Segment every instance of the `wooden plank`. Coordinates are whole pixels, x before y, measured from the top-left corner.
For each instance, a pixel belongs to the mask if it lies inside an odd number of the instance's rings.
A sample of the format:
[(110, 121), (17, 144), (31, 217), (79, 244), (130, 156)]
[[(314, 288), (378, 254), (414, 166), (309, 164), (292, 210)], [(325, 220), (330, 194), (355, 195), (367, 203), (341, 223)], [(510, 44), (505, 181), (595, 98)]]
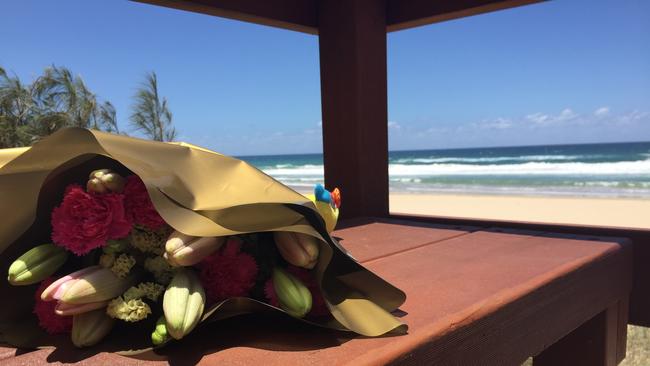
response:
[[(409, 334), (404, 336), (375, 338), (356, 337), (350, 333), (328, 331), (304, 326), (286, 317), (247, 316), (216, 323), (203, 329), (170, 349), (173, 362), (282, 365), (291, 364), (351, 364), (358, 365), (391, 363), (408, 364), (459, 364), (514, 365), (560, 339), (626, 295), (631, 287), (631, 249), (624, 241), (606, 240), (596, 241), (530, 232), (510, 233), (491, 231), (480, 231), (413, 248), (366, 262), (367, 267), (406, 291), (408, 297), (400, 314), (410, 327)], [(35, 364), (44, 360), (68, 362), (80, 359), (56, 351), (44, 350), (22, 355), (6, 364)], [(395, 234), (422, 236), (422, 227), (395, 228), (395, 233), (377, 239), (375, 245), (377, 250), (393, 245)], [(82, 364), (113, 363), (136, 364), (132, 361), (103, 353), (83, 360)], [(352, 253), (365, 248), (365, 244), (355, 244), (351, 236), (342, 241)], [(357, 237), (363, 237), (362, 233), (353, 233)], [(370, 223), (366, 230), (374, 230)]]
[(425, 25), (494, 11), (506, 9), (539, 2), (544, 0), (466, 0), (444, 1), (420, 0), (388, 0), (387, 21), (387, 31), (391, 32)]
[(627, 345), (627, 333), (629, 317), (629, 298), (625, 298), (618, 302), (618, 319), (617, 326), (618, 324), (617, 339), (616, 362), (617, 364), (621, 362), (625, 359), (626, 355)]
[[(427, 279), (446, 290), (428, 290), (421, 284), (416, 290), (412, 284), (406, 289), (410, 297), (403, 309), (411, 314), (410, 301), (429, 301), (427, 306), (433, 317), (444, 317), (448, 329), (440, 328), (441, 336), (424, 336), (418, 348), (397, 361), (409, 364), (475, 364), (479, 359), (481, 365), (519, 365), (529, 356), (539, 353), (545, 346), (553, 343), (596, 314), (617, 298), (624, 296), (631, 286), (631, 251), (629, 245), (621, 245), (615, 242), (601, 243), (578, 240), (522, 235), (506, 235), (498, 233), (478, 232), (435, 244), (435, 253), (418, 253), (420, 258), (428, 258), (429, 265), (438, 272)], [(380, 273), (389, 273), (388, 278), (399, 285), (414, 277), (416, 273), (390, 271), (390, 263), (386, 261), (383, 270), (373, 263), (372, 268)], [(463, 311), (446, 313), (434, 301), (439, 298), (449, 307)], [(411, 318), (411, 322), (433, 324), (435, 320), (422, 321)], [(412, 263), (415, 271), (422, 270), (422, 266)], [(416, 329), (410, 336), (422, 336)], [(453, 277), (462, 277), (462, 281), (454, 281)], [(413, 262), (417, 256), (409, 256)]]
[(252, 0), (133, 0), (140, 2), (211, 15), (296, 31), (312, 34), (318, 34), (317, 4), (315, 0), (266, 0), (262, 1)]
[(331, 189), (338, 186), (343, 191), (345, 208), (342, 212), (343, 217), (375, 216), (379, 217), (388, 216), (388, 150), (387, 105), (386, 26), (386, 0), (321, 0), (319, 4), (319, 36), (323, 133), (323, 148), (326, 186)]
[(646, 265), (650, 262), (650, 230), (609, 227), (598, 227), (585, 225), (543, 224), (531, 222), (519, 222), (495, 220), (483, 220), (468, 218), (458, 218), (434, 216), (428, 216), (401, 214), (393, 214), (389, 216), (394, 219), (448, 225), (487, 227), (495, 226), (520, 229), (583, 235), (591, 237), (623, 237), (628, 238), (634, 247), (634, 284), (630, 300), (629, 323), (650, 328), (650, 291), (646, 290), (650, 287), (650, 266)]
[(619, 324), (619, 301), (600, 313), (545, 350), (539, 355), (534, 358), (533, 366), (615, 366), (620, 362), (618, 353), (619, 332), (620, 328)]
[(0, 362), (1, 362), (6, 359), (9, 359), (15, 357), (17, 350), (14, 348), (2, 346), (0, 346)]
[(416, 223), (407, 221), (376, 218), (347, 219), (338, 225), (344, 228), (334, 231), (333, 236), (341, 239), (341, 244), (345, 247), (349, 246), (352, 254), (358, 261), (367, 262), (404, 251), (439, 242), (475, 231), (476, 227), (452, 226)]
[(643, 232), (630, 232), (628, 236), (634, 245), (634, 282), (633, 291), (630, 298), (630, 304), (629, 323), (649, 327), (650, 327), (650, 291), (647, 291), (650, 287), (650, 258), (650, 230)]
[[(58, 350), (48, 349), (40, 349), (26, 353), (18, 354), (13, 358), (1, 361), (3, 366), (25, 366), (51, 364), (74, 364), (78, 366), (95, 366), (102, 365), (125, 366), (136, 366), (144, 364), (151, 366), (160, 366), (169, 365), (167, 361), (149, 362), (144, 362), (141, 360), (130, 358), (111, 353), (95, 353), (76, 349), (77, 353), (72, 353), (68, 350), (64, 352)], [(181, 365), (187, 363), (177, 363)]]
[[(131, 0), (139, 2), (232, 19), (312, 34), (319, 34), (318, 0), (267, 0), (263, 1), (249, 0)], [(386, 6), (387, 22), (384, 31), (391, 32), (453, 19), (535, 3), (545, 0), (470, 0), (442, 1), (420, 0), (387, 0)]]

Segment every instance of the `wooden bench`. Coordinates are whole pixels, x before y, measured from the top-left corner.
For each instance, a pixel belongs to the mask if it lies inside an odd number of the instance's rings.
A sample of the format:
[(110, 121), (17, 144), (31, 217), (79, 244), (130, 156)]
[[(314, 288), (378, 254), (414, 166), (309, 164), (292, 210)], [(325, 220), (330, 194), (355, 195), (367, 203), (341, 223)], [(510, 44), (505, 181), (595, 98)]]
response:
[[(628, 299), (632, 286), (632, 248), (626, 239), (557, 234), (534, 231), (447, 226), (400, 220), (362, 218), (343, 222), (335, 234), (352, 254), (366, 266), (406, 292), (407, 301), (397, 314), (410, 326), (408, 335), (367, 338), (302, 325), (287, 317), (248, 315), (220, 322), (200, 330), (200, 341), (169, 347), (170, 363), (175, 364), (192, 363), (242, 365), (372, 365), (388, 363), (422, 365), (520, 365), (530, 356), (535, 356), (534, 365), (615, 365), (625, 356)], [(44, 350), (30, 352), (1, 348), (0, 357), (3, 365), (26, 365), (46, 362), (79, 362), (83, 364), (138, 364), (142, 361), (106, 354)]]

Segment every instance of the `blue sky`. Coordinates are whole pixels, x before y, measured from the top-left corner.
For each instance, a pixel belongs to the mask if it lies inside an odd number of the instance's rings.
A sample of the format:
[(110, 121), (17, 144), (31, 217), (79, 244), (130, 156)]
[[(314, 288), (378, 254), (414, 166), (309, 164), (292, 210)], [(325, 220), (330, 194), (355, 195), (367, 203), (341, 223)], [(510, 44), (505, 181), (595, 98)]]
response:
[[(650, 2), (646, 0), (558, 0), (392, 33), (388, 36), (388, 64), (390, 148), (394, 150), (586, 142), (650, 140)], [(181, 139), (226, 153), (235, 155), (321, 152), (318, 40), (315, 36), (126, 1), (74, 0), (11, 0), (0, 3), (1, 65), (29, 83), (48, 65), (66, 66), (79, 75), (99, 97), (115, 104), (121, 126), (127, 129), (133, 93), (147, 71), (157, 72), (162, 95), (167, 96)]]

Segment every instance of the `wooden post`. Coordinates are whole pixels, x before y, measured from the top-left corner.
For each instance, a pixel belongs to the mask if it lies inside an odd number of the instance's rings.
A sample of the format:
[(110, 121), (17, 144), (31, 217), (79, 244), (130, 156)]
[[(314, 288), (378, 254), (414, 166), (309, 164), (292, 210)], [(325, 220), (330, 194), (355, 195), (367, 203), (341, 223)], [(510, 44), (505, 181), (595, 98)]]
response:
[(627, 325), (628, 303), (627, 299), (623, 299), (597, 315), (551, 346), (534, 358), (533, 366), (561, 366), (565, 365), (569, 366), (616, 366), (625, 356), (625, 346), (627, 331)]
[(320, 0), (319, 5), (319, 35), (325, 180), (328, 190), (338, 186), (342, 192), (344, 208), (342, 212), (343, 217), (374, 216), (388, 216), (388, 154), (387, 99), (386, 32), (386, 0)]

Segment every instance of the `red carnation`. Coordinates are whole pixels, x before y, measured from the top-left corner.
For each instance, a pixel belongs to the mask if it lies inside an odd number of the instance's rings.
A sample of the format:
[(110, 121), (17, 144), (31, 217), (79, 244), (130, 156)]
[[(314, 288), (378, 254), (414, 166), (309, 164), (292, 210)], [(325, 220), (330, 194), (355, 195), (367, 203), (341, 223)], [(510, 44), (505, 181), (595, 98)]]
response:
[(138, 176), (132, 175), (127, 178), (124, 190), (124, 194), (126, 198), (125, 205), (127, 214), (135, 224), (140, 225), (153, 230), (157, 230), (166, 224), (165, 222), (155, 209), (147, 191), (146, 187), (142, 181)]
[(53, 278), (48, 278), (42, 281), (35, 294), (35, 304), (33, 312), (37, 315), (39, 322), (39, 326), (45, 330), (48, 334), (57, 334), (70, 333), (72, 329), (72, 316), (60, 316), (55, 313), (55, 308), (57, 305), (57, 301), (52, 301), (46, 302), (41, 299), (41, 294), (48, 286), (54, 282)]
[(320, 287), (317, 282), (311, 271), (306, 269), (294, 266), (288, 266), (287, 271), (303, 282), (303, 283), (310, 291), (312, 295), (312, 308), (308, 315), (317, 317), (322, 316), (329, 315), (330, 313), (325, 303), (325, 301), (322, 295)]
[(240, 244), (238, 240), (234, 239), (230, 239), (223, 249), (205, 258), (199, 265), (201, 282), (206, 291), (208, 300), (212, 302), (218, 302), (233, 297), (238, 297), (247, 296), (254, 285), (258, 271), (258, 267), (253, 257), (248, 254), (240, 252)]
[(66, 190), (62, 204), (53, 210), (51, 219), (52, 227), (52, 240), (57, 244), (78, 255), (83, 255), (96, 248), (103, 246), (107, 240), (125, 238), (129, 233), (133, 223), (125, 216), (124, 201), (124, 196), (120, 194), (101, 194), (87, 193), (78, 185), (69, 185)]

